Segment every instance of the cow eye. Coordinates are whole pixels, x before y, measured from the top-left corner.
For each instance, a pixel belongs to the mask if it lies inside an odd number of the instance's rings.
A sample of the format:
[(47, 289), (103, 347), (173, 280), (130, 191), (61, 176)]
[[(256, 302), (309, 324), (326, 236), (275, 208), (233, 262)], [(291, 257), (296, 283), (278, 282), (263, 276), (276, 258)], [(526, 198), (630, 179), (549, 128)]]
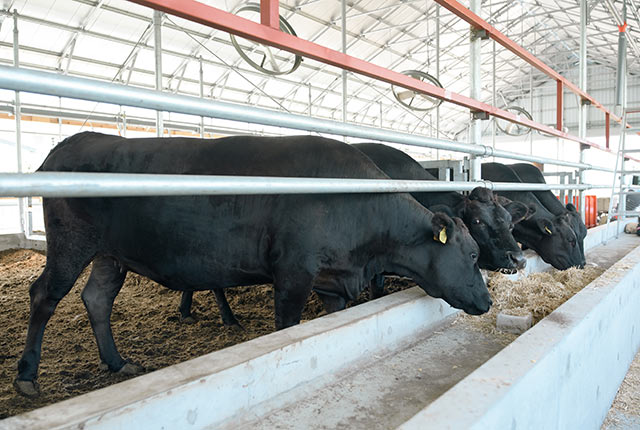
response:
[(573, 247), (575, 247), (577, 243), (576, 240), (572, 240), (574, 239), (570, 240), (570, 245)]
[(511, 225), (510, 223), (509, 230), (512, 231), (513, 231), (514, 227), (515, 227), (513, 223)]
[(472, 259), (472, 260), (477, 261), (478, 255), (478, 254), (474, 252), (470, 254), (470, 255)]
[(473, 224), (477, 224), (476, 225), (481, 223), (481, 220), (479, 219), (473, 219), (472, 222)]

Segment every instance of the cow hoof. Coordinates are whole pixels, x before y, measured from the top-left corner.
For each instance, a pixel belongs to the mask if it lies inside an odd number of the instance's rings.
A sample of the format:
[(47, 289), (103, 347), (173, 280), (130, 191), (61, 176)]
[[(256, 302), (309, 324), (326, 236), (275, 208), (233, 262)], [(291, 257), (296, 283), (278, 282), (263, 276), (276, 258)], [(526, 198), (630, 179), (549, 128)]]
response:
[(40, 395), (40, 388), (38, 382), (34, 380), (33, 381), (29, 380), (21, 380), (15, 379), (13, 383), (14, 388), (19, 394), (29, 398), (33, 398)]
[(181, 321), (182, 323), (190, 325), (196, 323), (197, 321), (193, 316), (190, 316), (186, 317), (181, 317)]
[(140, 365), (129, 362), (128, 362), (116, 373), (124, 375), (136, 375), (141, 374), (144, 370), (144, 368)]

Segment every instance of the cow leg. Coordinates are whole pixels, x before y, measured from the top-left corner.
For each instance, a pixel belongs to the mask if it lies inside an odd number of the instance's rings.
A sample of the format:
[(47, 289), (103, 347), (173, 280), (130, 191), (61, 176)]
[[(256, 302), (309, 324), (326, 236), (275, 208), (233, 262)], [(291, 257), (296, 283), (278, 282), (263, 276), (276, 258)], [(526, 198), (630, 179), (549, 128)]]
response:
[(53, 314), (59, 301), (69, 292), (77, 278), (91, 259), (81, 260), (79, 253), (65, 253), (65, 261), (56, 256), (57, 252), (51, 251), (54, 247), (50, 244), (50, 251), (45, 268), (42, 273), (30, 288), (30, 315), (25, 348), (18, 364), (18, 375), (14, 382), (14, 386), (18, 393), (30, 397), (39, 395), (39, 387), (36, 381), (41, 354), (42, 339), (47, 322)]
[(184, 291), (181, 297), (181, 301), (179, 306), (179, 310), (181, 317), (181, 321), (187, 324), (192, 324), (196, 322), (196, 318), (192, 315), (191, 310), (192, 305), (193, 291)]
[(276, 275), (274, 282), (275, 322), (276, 330), (283, 329), (294, 325), (299, 324), (304, 306), (310, 294), (312, 285), (312, 277), (309, 275), (301, 275), (297, 276), (290, 274)]
[(227, 300), (223, 289), (219, 288), (215, 288), (213, 291), (220, 314), (222, 319), (225, 326), (234, 326), (241, 327), (241, 326), (235, 317), (231, 308)]
[(99, 257), (94, 260), (91, 274), (81, 296), (89, 315), (89, 319), (96, 339), (102, 364), (107, 366), (109, 370), (126, 374), (133, 374), (140, 373), (141, 367), (125, 361), (118, 352), (112, 335), (110, 319), (114, 299), (120, 291), (126, 275), (126, 270), (122, 270), (120, 264), (114, 259), (110, 257)]
[(385, 279), (384, 275), (375, 275), (371, 281), (370, 280), (369, 287), (370, 299), (376, 299), (382, 297), (384, 294), (384, 283)]
[(346, 300), (342, 297), (337, 295), (331, 294), (324, 294), (316, 290), (316, 292), (321, 300), (326, 313), (331, 313), (342, 310), (346, 308)]

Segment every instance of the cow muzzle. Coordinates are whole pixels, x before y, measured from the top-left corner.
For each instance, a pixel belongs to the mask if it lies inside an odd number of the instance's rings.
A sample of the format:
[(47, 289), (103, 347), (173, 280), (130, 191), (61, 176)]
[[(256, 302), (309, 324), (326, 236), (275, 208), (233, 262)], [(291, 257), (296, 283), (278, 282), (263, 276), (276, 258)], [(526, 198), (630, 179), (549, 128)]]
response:
[(515, 254), (511, 252), (507, 252), (507, 255), (511, 264), (516, 268), (519, 270), (525, 269), (527, 261), (525, 257), (520, 253)]

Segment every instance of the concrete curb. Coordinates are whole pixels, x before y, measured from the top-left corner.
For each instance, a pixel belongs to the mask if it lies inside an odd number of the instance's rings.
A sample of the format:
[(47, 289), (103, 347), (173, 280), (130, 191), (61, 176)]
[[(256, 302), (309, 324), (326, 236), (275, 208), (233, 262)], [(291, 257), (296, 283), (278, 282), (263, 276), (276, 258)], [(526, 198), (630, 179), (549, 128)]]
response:
[(431, 428), (444, 429), (499, 429), (534, 428), (583, 429), (600, 427), (632, 360), (640, 347), (640, 314), (637, 309), (640, 298), (640, 247), (638, 247), (551, 314), (399, 428), (403, 430)]

